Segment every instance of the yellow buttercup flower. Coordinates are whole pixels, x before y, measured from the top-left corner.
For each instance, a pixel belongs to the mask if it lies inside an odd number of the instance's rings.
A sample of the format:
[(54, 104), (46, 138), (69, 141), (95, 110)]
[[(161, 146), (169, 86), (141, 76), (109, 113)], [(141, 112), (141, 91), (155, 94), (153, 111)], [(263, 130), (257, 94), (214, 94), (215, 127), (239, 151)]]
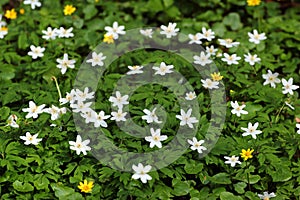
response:
[(76, 11), (76, 7), (75, 7), (72, 5), (66, 5), (64, 8), (63, 13), (64, 11), (64, 15), (71, 15), (72, 14)]
[(21, 15), (22, 13), (22, 16), (25, 12), (25, 11), (22, 7), (19, 11)]
[(242, 153), (240, 153), (241, 157), (244, 158), (245, 161), (248, 159), (253, 157), (252, 154), (254, 150), (255, 149), (249, 150), (251, 149), (247, 149), (247, 151), (244, 149), (242, 149)]
[(109, 35), (105, 34), (104, 37), (103, 42), (105, 42), (109, 44), (112, 43), (114, 43), (113, 35)]
[(214, 72), (215, 73), (211, 74), (211, 76), (214, 81), (218, 81), (222, 80), (223, 76), (222, 77), (218, 71), (218, 73)]
[(17, 18), (17, 14), (15, 10), (16, 9), (12, 9), (10, 10), (6, 10), (5, 17), (8, 19), (16, 19)]
[(78, 186), (78, 187), (81, 191), (82, 192), (88, 193), (91, 192), (93, 187), (94, 187), (93, 182), (94, 181), (89, 181), (89, 182), (86, 180), (84, 180), (83, 184), (81, 181)]
[(260, 5), (261, 1), (262, 0), (247, 0), (248, 7), (249, 6), (255, 6)]

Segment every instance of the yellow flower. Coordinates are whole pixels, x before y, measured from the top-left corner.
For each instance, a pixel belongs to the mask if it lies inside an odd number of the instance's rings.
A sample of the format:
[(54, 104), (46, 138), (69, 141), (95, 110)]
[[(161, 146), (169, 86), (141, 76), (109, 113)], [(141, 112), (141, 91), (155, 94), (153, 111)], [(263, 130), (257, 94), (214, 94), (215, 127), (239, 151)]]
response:
[(105, 42), (109, 44), (112, 43), (114, 43), (113, 35), (109, 35), (105, 34), (104, 37), (103, 42)]
[(254, 150), (255, 149), (249, 150), (251, 149), (247, 149), (247, 151), (244, 149), (242, 149), (242, 153), (240, 153), (241, 157), (244, 158), (245, 162), (247, 159), (254, 157), (252, 155), (252, 153)]
[(214, 72), (215, 73), (211, 74), (211, 76), (214, 81), (218, 81), (222, 80), (223, 76), (222, 77), (218, 71), (218, 73)]
[(255, 6), (260, 5), (261, 1), (262, 0), (247, 0), (248, 7), (249, 6)]
[(64, 8), (63, 13), (64, 11), (64, 15), (70, 15), (75, 12), (76, 9), (77, 8), (72, 5), (66, 5)]
[(5, 17), (8, 19), (16, 19), (17, 17), (17, 12), (16, 14), (15, 9), (10, 9), (12, 10), (6, 10)]
[(86, 180), (84, 180), (83, 184), (81, 181), (78, 186), (78, 187), (81, 191), (82, 192), (88, 193), (91, 192), (93, 187), (94, 187), (93, 182), (93, 181), (86, 182), (88, 181)]
[(22, 16), (25, 12), (25, 11), (22, 7), (19, 11), (21, 15), (22, 13)]
[(100, 0), (95, 0), (96, 3), (100, 2), (98, 1)]

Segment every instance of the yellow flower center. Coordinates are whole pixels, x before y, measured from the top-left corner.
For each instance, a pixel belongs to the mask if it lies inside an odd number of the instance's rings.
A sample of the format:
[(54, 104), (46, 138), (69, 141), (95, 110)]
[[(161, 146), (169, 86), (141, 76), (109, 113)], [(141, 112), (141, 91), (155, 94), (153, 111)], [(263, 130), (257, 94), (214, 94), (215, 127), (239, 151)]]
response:
[(0, 28), (0, 31), (8, 31), (8, 28), (4, 26)]
[(155, 136), (154, 135), (153, 140), (158, 141), (159, 141), (160, 137), (159, 136)]
[(232, 43), (232, 39), (225, 39), (226, 43)]

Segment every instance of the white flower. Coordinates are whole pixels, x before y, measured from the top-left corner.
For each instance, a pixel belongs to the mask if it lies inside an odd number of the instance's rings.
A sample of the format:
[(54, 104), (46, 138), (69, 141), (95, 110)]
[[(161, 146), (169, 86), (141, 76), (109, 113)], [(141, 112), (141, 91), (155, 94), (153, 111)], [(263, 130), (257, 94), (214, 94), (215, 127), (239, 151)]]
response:
[(103, 56), (103, 53), (96, 54), (98, 53), (94, 52), (92, 54), (92, 59), (89, 59), (85, 62), (90, 63), (92, 63), (92, 66), (97, 66), (95, 65), (102, 66), (104, 65), (103, 60), (107, 59), (106, 58), (106, 56)]
[(201, 38), (202, 40), (202, 35), (199, 33), (194, 34), (196, 35), (190, 34), (188, 36), (190, 39), (189, 44), (193, 44), (194, 43), (198, 44), (202, 44)]
[(43, 109), (45, 106), (45, 104), (43, 104), (39, 106), (36, 105), (33, 101), (29, 101), (29, 108), (23, 108), (22, 111), (24, 112), (28, 112), (28, 114), (24, 117), (27, 118), (36, 118), (39, 116), (37, 115), (43, 113)]
[(212, 81), (211, 79), (207, 79), (205, 80), (201, 79), (201, 81), (203, 85), (204, 88), (211, 89), (215, 89), (213, 88), (218, 89), (219, 87), (219, 82), (217, 81)]
[(37, 46), (36, 48), (34, 45), (30, 45), (31, 52), (30, 50), (28, 53), (28, 55), (32, 57), (32, 59), (37, 59), (38, 57), (42, 57), (44, 56), (43, 52), (45, 51), (45, 48)]
[(73, 27), (69, 28), (70, 29), (66, 29), (63, 27), (59, 27), (61, 28), (56, 30), (56, 34), (57, 34), (59, 38), (65, 38), (74, 37), (74, 34), (72, 33)]
[(291, 104), (290, 105), (288, 101), (285, 101), (285, 103), (289, 108), (290, 106), (290, 109), (294, 110), (295, 109)]
[(87, 155), (87, 151), (90, 151), (91, 149), (91, 147), (87, 146), (90, 142), (90, 140), (89, 139), (82, 141), (82, 139), (80, 135), (77, 135), (75, 143), (74, 141), (69, 141), (70, 148), (71, 150), (75, 150), (77, 155), (78, 155), (82, 152), (85, 155)]
[(124, 112), (120, 109), (119, 108), (118, 112), (111, 112), (111, 116), (112, 114), (111, 120), (120, 121), (126, 121), (125, 115), (126, 117), (127, 112)]
[(31, 144), (36, 145), (41, 141), (43, 140), (39, 138), (37, 138), (38, 136), (38, 134), (32, 135), (31, 136), (30, 132), (26, 132), (26, 136), (20, 136), (21, 139), (25, 141), (24, 144), (27, 145)]
[(227, 62), (228, 65), (234, 64), (238, 64), (237, 60), (239, 60), (242, 58), (240, 57), (235, 54), (230, 55), (226, 53), (222, 54), (224, 55), (224, 58), (221, 58), (222, 61)]
[(295, 90), (299, 88), (299, 86), (297, 85), (293, 85), (293, 78), (290, 78), (287, 82), (283, 77), (282, 82), (283, 86), (282, 89), (283, 89), (282, 93), (285, 94), (290, 93), (288, 94), (293, 95), (293, 90)]
[(155, 114), (156, 108), (155, 108), (151, 111), (147, 109), (144, 109), (143, 112), (147, 115), (142, 116), (142, 119), (147, 121), (147, 123), (151, 123), (153, 122), (158, 123), (162, 123), (162, 121), (159, 121), (157, 115)]
[(269, 200), (269, 198), (276, 197), (276, 196), (273, 192), (269, 194), (268, 192), (263, 192), (263, 194), (258, 194), (259, 198), (265, 200)]
[(268, 74), (263, 74), (262, 76), (266, 81), (262, 84), (265, 85), (269, 84), (272, 86), (270, 87), (276, 88), (276, 84), (274, 83), (279, 83), (281, 82), (280, 79), (277, 78), (279, 74), (278, 73), (274, 73), (274, 74), (270, 71), (272, 70), (268, 70)]
[(202, 29), (201, 38), (203, 38), (209, 41), (210, 41), (215, 38), (214, 34), (216, 34), (210, 29), (206, 30), (205, 26), (204, 28), (203, 26)]
[(206, 51), (207, 55), (212, 56), (216, 55), (216, 53), (218, 50), (217, 48), (216, 50), (212, 44), (210, 47), (206, 47)]
[(251, 122), (248, 123), (248, 128), (242, 128), (244, 127), (240, 128), (244, 131), (247, 131), (243, 133), (242, 136), (246, 136), (251, 135), (253, 139), (254, 139), (258, 138), (255, 136), (262, 133), (262, 131), (258, 130), (257, 129), (257, 128), (259, 124), (257, 121), (253, 126)]
[(136, 179), (140, 179), (142, 182), (143, 183), (147, 183), (147, 181), (152, 179), (152, 177), (146, 173), (150, 172), (151, 168), (151, 166), (150, 165), (146, 165), (145, 167), (140, 163), (137, 165), (139, 166), (133, 165), (132, 168), (133, 169), (135, 173), (132, 176), (132, 178), (138, 180)]
[(94, 110), (90, 109), (85, 112), (81, 112), (80, 116), (81, 115), (85, 120), (85, 124), (86, 123), (94, 122), (95, 121), (95, 117), (97, 114)]
[(7, 120), (7, 126), (10, 126), (14, 128), (19, 128), (19, 126), (16, 122), (18, 118), (15, 114), (13, 114), (9, 116)]
[(140, 30), (140, 33), (145, 36), (151, 38), (152, 38), (153, 30), (151, 29), (147, 29), (143, 30)]
[(145, 139), (147, 142), (150, 142), (150, 148), (154, 148), (152, 147), (157, 146), (158, 148), (162, 148), (161, 140), (162, 141), (163, 141), (167, 139), (168, 137), (165, 135), (160, 135), (161, 133), (160, 134), (161, 129), (154, 130), (153, 128), (150, 128), (151, 136), (146, 136)]
[(80, 113), (79, 112), (83, 113), (87, 112), (91, 110), (90, 105), (91, 107), (92, 102), (89, 102), (85, 103), (82, 101), (77, 101), (77, 102), (72, 104), (71, 106), (73, 110), (72, 111), (76, 113)]
[(106, 25), (104, 29), (108, 32), (105, 34), (110, 35), (112, 35), (114, 39), (118, 39), (119, 35), (124, 35), (127, 33), (124, 31), (125, 27), (124, 25), (119, 26), (118, 23), (119, 22), (114, 21), (116, 22), (114, 22), (112, 27), (107, 26)]
[(186, 112), (182, 109), (180, 110), (181, 114), (182, 115), (176, 115), (176, 119), (177, 117), (180, 121), (181, 119), (180, 126), (188, 125), (191, 128), (193, 128), (193, 123), (198, 123), (198, 121), (195, 117), (191, 117), (192, 110), (191, 108), (185, 113)]
[[(6, 34), (7, 36), (8, 32), (6, 27), (1, 27), (0, 25), (0, 39), (3, 39)], [(1, 24), (1, 20), (0, 22)]]
[(259, 44), (261, 40), (264, 40), (268, 38), (265, 36), (265, 33), (258, 34), (257, 30), (253, 30), (253, 33), (249, 32), (248, 33), (249, 38), (249, 42), (256, 43), (254, 44)]
[(245, 61), (249, 63), (251, 65), (256, 65), (254, 64), (261, 61), (261, 60), (256, 54), (252, 55), (249, 53), (244, 55), (245, 57)]
[(188, 142), (191, 146), (190, 148), (193, 150), (197, 150), (199, 154), (200, 153), (201, 153), (205, 150), (207, 150), (207, 148), (201, 145), (204, 143), (204, 140), (199, 140), (199, 141), (195, 138), (197, 137), (193, 137), (193, 138), (192, 140), (187, 139), (189, 140), (187, 140)]
[(78, 89), (75, 90), (75, 99), (78, 101), (85, 101), (89, 99), (93, 99), (94, 97), (95, 92), (91, 91), (92, 92), (89, 92), (89, 88), (87, 86), (86, 88), (85, 86), (84, 91), (82, 91)]
[(228, 160), (224, 162), (226, 163), (224, 164), (229, 164), (232, 166), (230, 167), (235, 167), (236, 164), (241, 164), (240, 160), (239, 162), (239, 158), (237, 155), (237, 157), (234, 155), (230, 157), (226, 156), (223, 157), (226, 159)]
[(45, 34), (41, 37), (44, 39), (48, 40), (52, 39), (52, 40), (56, 39), (57, 35), (57, 30), (56, 28), (52, 30), (52, 29), (51, 27), (47, 27), (47, 30), (42, 30), (42, 33)]
[(192, 100), (196, 98), (196, 93), (194, 92), (188, 92), (190, 93), (186, 93), (186, 95), (185, 99), (188, 100)]
[(129, 96), (127, 95), (121, 96), (121, 93), (118, 91), (116, 91), (116, 97), (112, 96), (110, 96), (109, 101), (113, 103), (114, 104), (111, 106), (116, 106), (120, 109), (124, 108), (123, 107), (123, 105), (126, 105), (130, 103), (127, 100)]
[(1, 13), (0, 16), (0, 27), (6, 26), (8, 24), (4, 21), (2, 21), (2, 17), (3, 17)]
[(99, 126), (103, 127), (107, 127), (108, 126), (106, 122), (105, 123), (105, 119), (107, 119), (111, 116), (109, 115), (105, 115), (105, 112), (104, 111), (100, 111), (99, 114), (94, 113), (97, 114), (93, 117), (93, 121), (91, 122), (94, 122), (94, 127), (99, 127)]
[(161, 62), (159, 67), (155, 66), (152, 67), (152, 69), (156, 71), (155, 74), (156, 74), (164, 76), (166, 74), (171, 73), (174, 71), (170, 70), (174, 68), (174, 66), (172, 65), (166, 65), (165, 62)]
[(35, 7), (40, 7), (41, 5), (41, 3), (37, 0), (25, 0), (24, 3), (25, 5), (30, 4), (32, 9), (35, 9)]
[(242, 114), (248, 114), (248, 112), (242, 109), (246, 107), (246, 105), (241, 105), (240, 107), (237, 101), (234, 101), (236, 102), (231, 101), (231, 105), (233, 108), (231, 111), (232, 114), (236, 114), (239, 118), (241, 115)]
[(300, 134), (300, 124), (296, 124), (296, 128), (298, 128), (297, 133)]
[(59, 59), (59, 58), (55, 60), (59, 63), (58, 64), (57, 66), (60, 70), (61, 68), (61, 73), (64, 74), (65, 74), (68, 68), (73, 68), (71, 69), (75, 68), (75, 65), (74, 65), (76, 61), (74, 60), (69, 60), (68, 58), (68, 54), (64, 53), (63, 59)]
[(68, 103), (68, 102), (72, 105), (76, 99), (75, 100), (76, 93), (74, 89), (73, 88), (69, 94), (68, 91), (65, 98), (63, 98), (59, 99), (60, 104), (62, 105)]
[(174, 23), (170, 23), (170, 21), (167, 28), (165, 25), (161, 25), (161, 27), (159, 27), (163, 30), (159, 32), (161, 33), (159, 34), (166, 35), (166, 38), (171, 38), (172, 36), (176, 36), (178, 31), (179, 31), (179, 28), (176, 28), (176, 25), (178, 24)]
[(55, 120), (59, 118), (62, 114), (66, 113), (66, 108), (59, 108), (53, 105), (52, 106), (51, 108), (46, 108), (45, 107), (44, 112), (47, 113), (51, 114), (51, 120)]
[(194, 57), (193, 55), (194, 63), (196, 64), (200, 64), (201, 66), (205, 66), (207, 64), (213, 63), (211, 62), (213, 61), (209, 59), (210, 55), (209, 54), (205, 55), (206, 54), (202, 51), (200, 54), (200, 56), (195, 55)]
[(131, 70), (126, 73), (126, 74), (130, 75), (134, 74), (138, 74), (143, 73), (142, 68), (143, 70), (143, 66), (140, 66), (137, 65), (133, 66), (129, 66), (127, 67)]
[(233, 42), (233, 40), (228, 38), (229, 39), (218, 39), (218, 40), (220, 43), (220, 45), (225, 46), (227, 48), (236, 47), (241, 43), (239, 42)]

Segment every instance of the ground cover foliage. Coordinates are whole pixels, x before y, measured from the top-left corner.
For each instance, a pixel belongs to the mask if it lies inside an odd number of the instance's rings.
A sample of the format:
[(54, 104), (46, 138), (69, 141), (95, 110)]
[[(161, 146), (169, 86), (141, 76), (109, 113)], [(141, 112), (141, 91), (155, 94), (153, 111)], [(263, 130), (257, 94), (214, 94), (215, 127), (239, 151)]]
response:
[[(0, 189), (1, 199), (182, 199), (233, 200), (269, 198), (276, 199), (297, 199), (300, 195), (300, 163), (299, 159), (300, 119), (300, 103), (297, 85), (300, 81), (300, 9), (296, 2), (222, 0), (202, 1), (163, 0), (111, 1), (80, 0), (68, 1), (40, 1), (42, 5), (33, 7), (25, 1), (14, 1), (2, 0), (0, 4), (2, 8), (0, 50), (0, 124)], [(138, 180), (136, 167), (131, 172), (116, 170), (101, 162), (91, 154), (89, 147), (101, 148), (94, 142), (79, 147), (74, 144), (78, 141), (78, 133), (73, 118), (73, 113), (84, 114), (83, 110), (76, 112), (80, 90), (77, 93), (77, 102), (62, 104), (61, 98), (65, 98), (67, 93), (71, 93), (80, 65), (87, 62), (86, 57), (101, 43), (108, 45), (118, 45), (119, 50), (126, 47), (119, 43), (124, 33), (110, 38), (106, 27), (112, 27), (115, 22), (125, 26), (124, 32), (135, 28), (156, 27), (160, 31), (162, 25), (168, 26), (170, 22), (175, 23), (180, 32), (186, 35), (200, 33), (204, 35), (205, 30), (211, 29), (216, 37), (211, 40), (201, 36), (197, 40), (205, 48), (213, 45), (217, 51), (209, 57), (215, 64), (220, 75), (209, 77), (214, 71), (207, 71), (207, 76), (215, 83), (215, 88), (211, 85), (183, 58), (164, 51), (156, 50), (140, 50), (126, 53), (113, 62), (104, 72), (92, 96), (95, 100), (93, 106), (101, 120), (89, 122), (93, 128), (101, 129), (107, 138), (120, 148), (133, 152), (149, 152), (158, 150), (159, 146), (152, 147), (147, 140), (124, 133), (116, 124), (116, 120), (104, 119), (106, 115), (113, 115), (110, 97), (116, 97), (114, 89), (118, 80), (128, 72), (128, 66), (143, 65), (150, 63), (173, 65), (169, 70), (180, 72), (194, 89), (196, 97), (190, 98), (199, 105), (199, 113), (193, 113), (197, 118), (199, 125), (193, 122), (182, 125), (179, 115), (183, 116), (178, 99), (174, 92), (159, 84), (146, 84), (135, 90), (128, 100), (128, 108), (132, 121), (142, 127), (150, 123), (142, 119), (146, 108), (150, 111), (153, 104), (161, 104), (167, 112), (166, 116), (158, 115), (158, 120), (164, 119), (164, 125), (161, 129), (161, 135), (168, 135), (165, 139), (161, 139), (162, 147), (173, 140), (179, 127), (184, 126), (188, 129), (190, 124), (198, 128), (195, 136), (196, 142), (191, 138), (186, 138), (186, 151), (171, 164), (160, 169), (140, 174), (144, 179)], [(220, 136), (211, 151), (204, 157), (199, 156), (207, 146), (206, 133), (210, 119), (214, 120), (211, 114), (211, 102), (210, 93), (224, 87), (226, 109), (225, 122)], [(43, 32), (49, 27), (70, 30), (69, 35), (58, 36), (64, 32), (57, 33), (56, 39), (46, 39)], [(265, 33), (266, 38), (254, 43), (249, 35), (255, 30), (259, 33)], [(238, 64), (231, 64), (224, 54), (239, 56)], [(247, 53), (258, 56), (260, 60), (253, 63), (245, 60)], [(45, 48), (42, 56), (34, 57), (35, 52), (31, 46)], [(220, 45), (219, 39), (231, 39), (229, 46)], [(34, 111), (25, 109), (31, 107), (29, 102), (45, 107), (35, 107)], [(179, 40), (188, 44), (191, 38), (184, 37)], [(89, 66), (93, 69), (101, 68), (103, 64), (99, 61), (98, 66)], [(85, 189), (79, 185), (89, 185), (83, 181), (93, 182)], [(15, 8), (16, 16), (6, 13)], [(179, 87), (178, 91), (184, 100), (185, 94)], [(68, 67), (62, 65), (63, 60), (68, 60)], [(248, 2), (258, 2), (259, 5), (251, 6)], [(64, 11), (66, 5), (71, 5), (70, 10)], [(37, 113), (38, 116), (28, 116), (28, 113)], [(231, 47), (232, 41), (240, 43)], [(263, 197), (265, 191), (272, 195)], [(36, 134), (41, 140), (31, 137)], [(235, 160), (233, 156), (238, 156), (240, 160)], [(88, 139), (81, 135), (83, 141)]]

